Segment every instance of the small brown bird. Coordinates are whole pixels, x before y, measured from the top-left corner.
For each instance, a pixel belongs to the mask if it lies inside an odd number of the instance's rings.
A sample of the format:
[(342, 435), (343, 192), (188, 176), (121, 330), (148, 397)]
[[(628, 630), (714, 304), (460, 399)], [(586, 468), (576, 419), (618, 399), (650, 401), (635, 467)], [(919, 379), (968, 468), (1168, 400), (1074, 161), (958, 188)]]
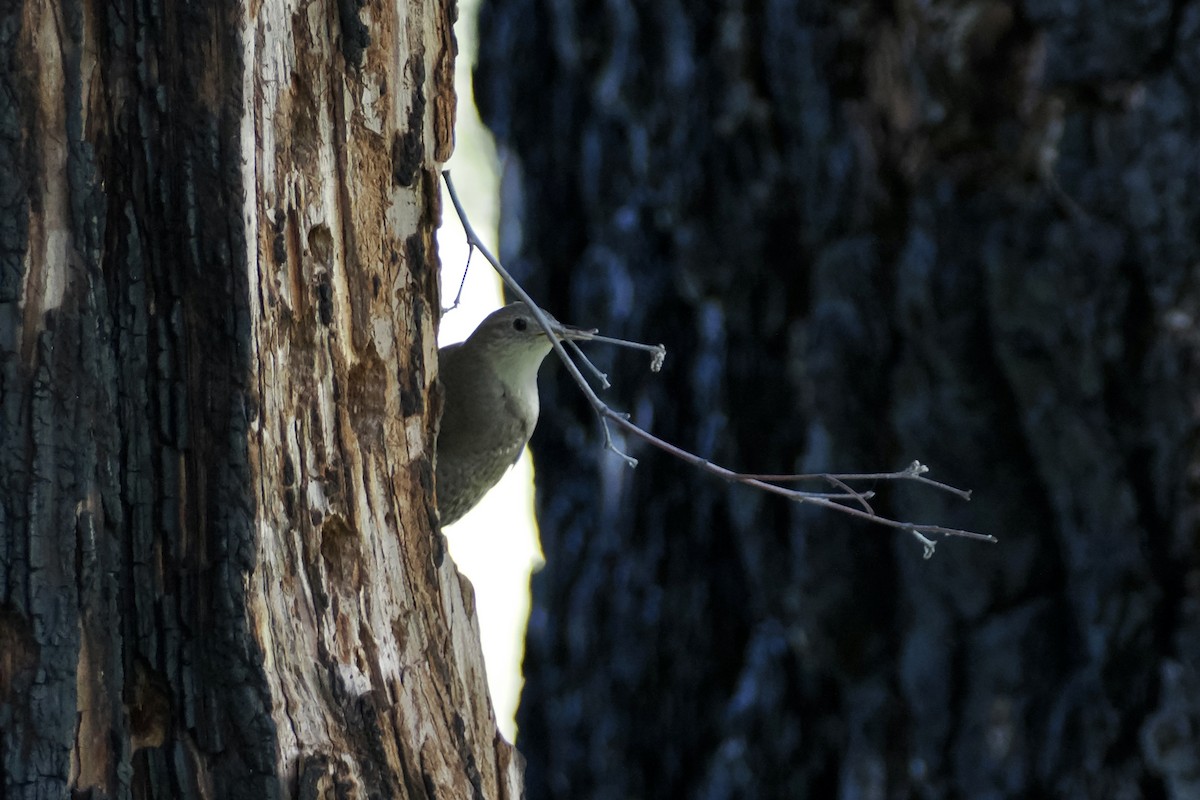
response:
[[(474, 507), (520, 456), (536, 425), (539, 413), (537, 375), (543, 360), (553, 346), (525, 302), (515, 302), (490, 314), (464, 342), (439, 348), (440, 376), (444, 394), (444, 405), (437, 445), (436, 489), (442, 526), (454, 523)], [(590, 339), (591, 332), (565, 326), (550, 317), (554, 331), (561, 339)]]

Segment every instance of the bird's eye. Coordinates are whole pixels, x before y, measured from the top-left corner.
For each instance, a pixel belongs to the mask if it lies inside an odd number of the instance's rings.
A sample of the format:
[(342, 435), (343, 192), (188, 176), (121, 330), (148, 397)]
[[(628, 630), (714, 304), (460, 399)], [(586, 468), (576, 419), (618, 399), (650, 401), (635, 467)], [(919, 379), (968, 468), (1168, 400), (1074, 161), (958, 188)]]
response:
[(512, 325), (513, 329), (519, 332), (523, 332), (528, 328), (528, 323), (526, 319), (522, 317), (513, 318)]

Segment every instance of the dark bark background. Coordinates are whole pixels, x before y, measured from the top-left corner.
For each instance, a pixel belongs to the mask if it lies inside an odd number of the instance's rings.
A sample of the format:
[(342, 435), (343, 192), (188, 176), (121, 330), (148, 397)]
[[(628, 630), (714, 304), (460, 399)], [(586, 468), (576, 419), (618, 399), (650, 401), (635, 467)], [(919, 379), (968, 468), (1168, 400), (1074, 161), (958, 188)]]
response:
[(941, 479), (976, 491), (970, 504), (922, 488), (881, 486), (878, 508), (897, 517), (995, 533), (998, 545), (946, 539), (928, 562), (912, 537), (722, 484), (644, 447), (629, 445), (643, 463), (632, 472), (602, 450), (596, 422), (559, 369), (543, 374), (543, 418), (534, 442), (546, 568), (535, 577), (519, 724), (530, 798), (1200, 797), (1200, 576), (1196, 527), (1200, 229), (1200, 2), (1061, 0), (895, 3), (487, 1), (481, 14), (477, 101), (507, 158), (502, 257), (558, 318), (669, 347), (665, 372), (653, 377), (640, 357), (598, 352), (616, 385), (609, 395), (655, 433), (733, 468), (757, 471), (898, 469), (919, 458)]

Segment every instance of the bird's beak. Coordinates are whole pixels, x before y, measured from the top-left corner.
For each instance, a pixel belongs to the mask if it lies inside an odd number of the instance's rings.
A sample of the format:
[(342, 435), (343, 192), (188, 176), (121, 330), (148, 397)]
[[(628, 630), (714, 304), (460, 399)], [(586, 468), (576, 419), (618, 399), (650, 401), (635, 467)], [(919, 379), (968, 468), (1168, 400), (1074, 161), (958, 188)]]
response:
[(583, 329), (562, 324), (555, 318), (547, 313), (547, 315), (551, 323), (551, 327), (559, 338), (563, 340), (568, 340), (583, 341), (590, 340), (599, 331), (596, 329)]
[(562, 339), (567, 340), (585, 341), (592, 339), (597, 332), (597, 329), (585, 329), (577, 328), (556, 323), (556, 332)]

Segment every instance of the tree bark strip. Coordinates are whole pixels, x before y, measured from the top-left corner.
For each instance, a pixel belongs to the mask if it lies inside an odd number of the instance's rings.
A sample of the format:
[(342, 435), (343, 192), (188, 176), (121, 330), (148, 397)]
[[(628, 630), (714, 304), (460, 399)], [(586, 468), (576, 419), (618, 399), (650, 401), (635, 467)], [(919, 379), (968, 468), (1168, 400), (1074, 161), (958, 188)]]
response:
[(470, 588), (443, 554), (431, 492), (438, 264), (433, 235), (439, 213), (438, 170), (451, 151), (454, 107), (452, 7), (441, 2), (268, 4), (47, 3), (32, 1), (0, 8), (0, 642), (0, 794), (7, 798), (64, 796), (184, 798), (518, 796), (522, 779), (514, 750), (498, 736), (487, 695)]

